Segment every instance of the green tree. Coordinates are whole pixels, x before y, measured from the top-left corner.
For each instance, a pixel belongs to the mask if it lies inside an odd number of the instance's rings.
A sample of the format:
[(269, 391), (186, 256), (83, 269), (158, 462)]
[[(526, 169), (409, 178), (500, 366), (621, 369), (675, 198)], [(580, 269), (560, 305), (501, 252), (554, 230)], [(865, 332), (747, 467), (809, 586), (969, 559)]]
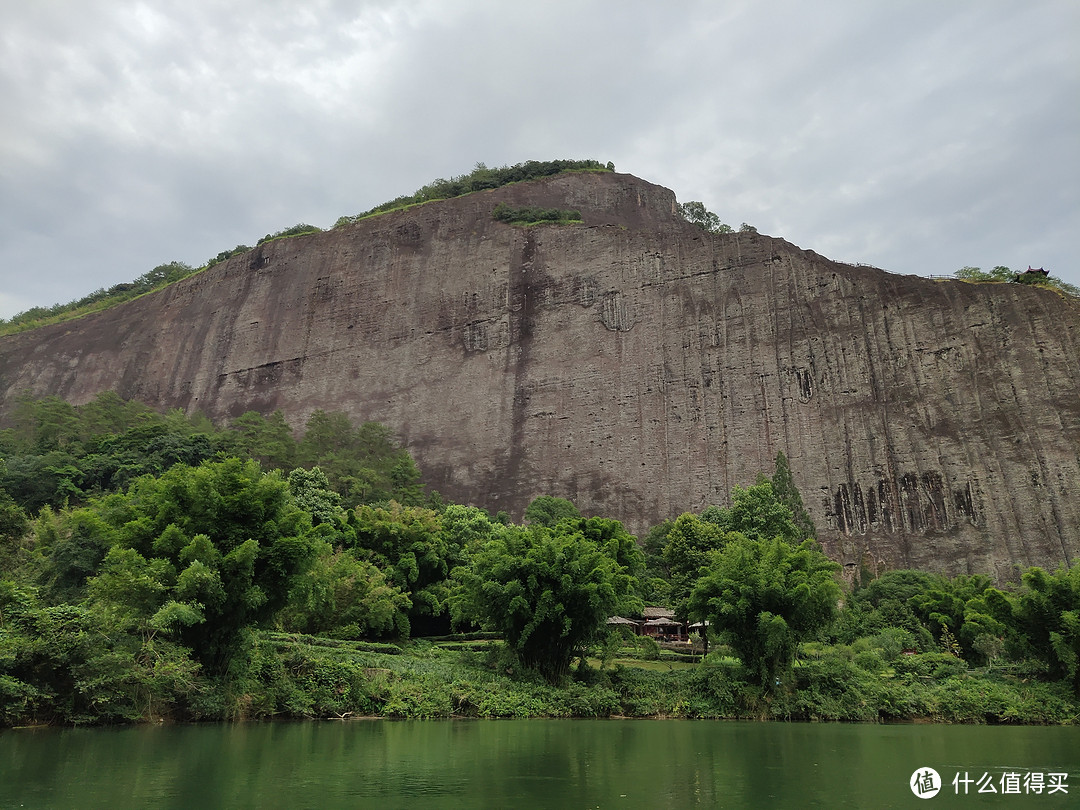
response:
[(566, 223), (581, 222), (581, 215), (580, 211), (572, 209), (567, 210), (532, 206), (516, 207), (500, 202), (493, 208), (492, 219), (510, 224), (530, 224), (546, 222), (555, 223)]
[(735, 486), (732, 492), (730, 507), (710, 507), (701, 514), (702, 519), (712, 523), (725, 532), (738, 532), (749, 538), (768, 539), (779, 537), (790, 543), (797, 545), (807, 538), (804, 530), (794, 520), (791, 509), (779, 499), (770, 481), (761, 475), (756, 484), (748, 488)]
[(690, 513), (684, 513), (677, 518), (668, 529), (662, 555), (670, 576), (669, 603), (677, 614), (684, 617), (688, 615), (690, 594), (709, 560), (710, 553), (723, 547), (726, 540), (725, 532), (715, 524)]
[(154, 420), (158, 415), (147, 406), (137, 401), (126, 401), (113, 391), (100, 392), (91, 402), (78, 406), (78, 425), (79, 437), (84, 443), (101, 436), (119, 435), (141, 423)]
[(595, 543), (621, 567), (616, 590), (621, 596), (615, 612), (621, 615), (638, 615), (644, 607), (641, 597), (640, 587), (645, 568), (645, 559), (635, 537), (627, 532), (622, 523), (613, 519), (593, 517), (576, 519), (563, 519), (552, 530), (555, 535), (579, 535), (589, 541)]
[[(923, 624), (939, 639), (945, 636), (947, 630), (951, 640), (961, 643), (961, 657), (967, 658), (974, 650), (973, 644), (976, 636), (989, 631), (991, 618), (985, 609), (976, 604), (990, 587), (992, 581), (985, 575), (962, 575), (952, 578), (935, 575), (926, 580), (924, 587), (909, 598), (909, 603)], [(976, 626), (967, 629), (966, 620), (968, 616), (977, 617)]]
[(81, 605), (42, 605), (31, 590), (10, 581), (0, 580), (0, 724), (42, 723), (130, 722), (166, 713), (181, 705), (194, 688), (198, 667), (184, 649), (152, 634), (131, 634), (124, 625), (126, 616), (90, 601)]
[(419, 471), (409, 453), (397, 444), (391, 431), (383, 425), (368, 422), (355, 429), (345, 414), (320, 411), (312, 414), (307, 423), (304, 434), (298, 446), (297, 459), (301, 467), (319, 466), (328, 478), (331, 488), (341, 494), (346, 507), (392, 500), (407, 505), (419, 504), (423, 498)]
[(902, 628), (918, 639), (918, 646), (928, 652), (934, 645), (934, 639), (917, 614), (911, 600), (928, 591), (935, 585), (937, 575), (911, 570), (895, 570), (886, 572), (869, 582), (866, 586), (856, 589), (847, 599), (838, 629), (841, 642), (852, 643), (857, 637), (872, 635), (888, 628)]
[(756, 675), (764, 686), (772, 689), (780, 679), (790, 683), (790, 670), (799, 643), (825, 627), (834, 619), (841, 593), (835, 577), (839, 566), (827, 558), (812, 540), (793, 546), (778, 538), (770, 540), (745, 538), (734, 535), (723, 549), (713, 554), (705, 573), (694, 587), (690, 597), (690, 616), (708, 622), (713, 632), (717, 633), (736, 651), (747, 670)]
[(996, 266), (991, 271), (985, 272), (978, 267), (966, 266), (955, 272), (955, 277), (964, 280), (976, 282), (984, 282), (988, 281), (1007, 282), (1011, 280), (1014, 274), (1007, 266)]
[(691, 223), (710, 233), (730, 233), (734, 230), (729, 226), (721, 222), (718, 216), (712, 212), (707, 210), (703, 203), (699, 201), (689, 201), (678, 206), (677, 211), (682, 218)]
[(541, 526), (552, 527), (564, 519), (577, 519), (581, 517), (580, 512), (572, 502), (563, 498), (544, 495), (536, 498), (525, 508), (524, 519), (528, 524)]
[(334, 549), (327, 543), (323, 543), (313, 566), (298, 578), (279, 620), (282, 628), (288, 631), (348, 638), (367, 638), (385, 635), (407, 636), (409, 632), (408, 612), (411, 603), (408, 596), (387, 580), (382, 571), (371, 562), (357, 559), (351, 551)]
[(79, 417), (75, 407), (55, 396), (35, 399), (27, 395), (19, 398), (12, 415), (16, 433), (21, 439), (22, 447), (40, 454), (55, 450), (66, 450), (78, 441), (79, 433)]
[(292, 430), (287, 423), (282, 412), (278, 409), (267, 418), (254, 411), (249, 411), (234, 419), (229, 427), (232, 438), (232, 449), (238, 453), (258, 460), (269, 468), (279, 469), (292, 467), (296, 461), (297, 447)]
[(298, 223), (298, 224), (265, 236), (257, 241), (257, 245), (277, 239), (303, 235), (307, 234), (318, 233), (323, 230), (319, 227), (304, 223)]
[[(127, 492), (106, 496), (94, 508), (114, 532), (116, 549), (109, 565), (122, 563), (129, 568), (143, 566), (160, 573), (160, 586), (149, 622), (189, 648), (210, 672), (223, 672), (248, 627), (268, 622), (286, 602), (295, 578), (310, 566), (318, 548), (308, 515), (295, 506), (286, 483), (277, 472), (263, 473), (256, 462), (230, 459), (194, 467), (175, 466), (159, 478), (146, 476), (137, 480)], [(113, 583), (126, 581), (127, 574), (96, 585), (97, 600), (124, 604), (129, 596)]]
[(452, 547), (461, 550), (461, 554), (467, 556), (474, 549), (484, 545), (506, 522), (493, 520), (487, 512), (476, 507), (454, 504), (450, 504), (445, 507), (440, 514), (443, 535), (447, 543)]
[(1080, 696), (1080, 562), (1068, 569), (1060, 568), (1052, 574), (1040, 568), (1031, 568), (1022, 575), (1022, 589), (1011, 598), (991, 590), (987, 597), (997, 618), (1010, 627), (1013, 633), (1012, 644), (1018, 651), (1044, 663), (1052, 675), (1068, 682), (1076, 694)]
[(776, 454), (775, 470), (770, 482), (777, 501), (787, 507), (791, 514), (792, 521), (799, 530), (802, 539), (817, 539), (816, 528), (805, 508), (800, 492), (794, 483), (788, 461), (785, 454), (781, 451)]
[(318, 466), (311, 469), (296, 468), (289, 473), (288, 480), (289, 489), (297, 506), (312, 516), (313, 525), (327, 524), (336, 527), (342, 526), (346, 521), (346, 514), (341, 505), (341, 496), (331, 490), (327, 478)]
[(75, 408), (56, 399), (26, 400), (20, 404), (21, 417), (17, 427), (0, 436), (0, 453), (6, 454), (7, 462), (0, 471), (0, 483), (25, 510), (36, 511), (46, 504), (55, 507), (85, 504), (91, 496), (126, 486), (142, 474), (159, 474), (176, 463), (194, 465), (217, 454), (222, 445), (219, 434), (207, 420), (196, 417), (190, 419), (177, 410), (163, 416), (138, 403), (125, 402), (112, 392), (105, 392), (89, 403)]
[(542, 526), (525, 527), (507, 526), (474, 552), (469, 563), (454, 570), (457, 587), (451, 602), (453, 615), (457, 623), (474, 623), (503, 634), (507, 643), (524, 666), (533, 668), (553, 684), (566, 679), (572, 659), (588, 645), (601, 639), (606, 631), (606, 619), (613, 615), (621, 599), (632, 590), (632, 579), (602, 545), (576, 532), (556, 533)]
[(4, 489), (0, 486), (0, 553), (15, 546), (27, 532), (29, 527), (29, 521), (25, 513)]
[(83, 595), (87, 580), (94, 575), (111, 547), (116, 541), (116, 531), (95, 509), (83, 508), (55, 513), (46, 507), (41, 512), (35, 524), (37, 547), (44, 559), (37, 578), (42, 587), (44, 600), (52, 604), (79, 601)]
[(436, 621), (446, 614), (449, 586), (448, 579), (453, 568), (464, 561), (463, 550), (452, 535), (443, 531), (441, 516), (433, 511), (419, 507), (407, 507), (392, 501), (385, 507), (362, 505), (356, 508), (352, 522), (357, 548), (366, 550), (371, 560), (385, 572), (389, 581), (408, 595), (410, 600), (409, 619), (415, 630), (424, 633), (448, 630), (448, 618)]
[(645, 572), (641, 580), (642, 597), (647, 604), (660, 605), (667, 605), (671, 603), (671, 573), (663, 554), (668, 539), (668, 535), (674, 524), (673, 520), (668, 519), (650, 528), (642, 543), (642, 549), (645, 559)]

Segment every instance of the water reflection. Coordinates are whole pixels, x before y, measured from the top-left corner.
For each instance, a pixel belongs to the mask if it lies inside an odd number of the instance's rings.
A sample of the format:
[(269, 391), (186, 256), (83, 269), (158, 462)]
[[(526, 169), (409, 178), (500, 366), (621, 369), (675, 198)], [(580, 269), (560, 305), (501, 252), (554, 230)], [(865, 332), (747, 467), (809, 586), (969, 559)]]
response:
[(1070, 772), (1070, 795), (1039, 796), (1039, 807), (1066, 806), (1080, 796), (1080, 729), (908, 725), (770, 724), (704, 721), (533, 720), (517, 721), (346, 722), (8, 731), (0, 734), (0, 807), (159, 808), (401, 808), (517, 808), (860, 807), (913, 806), (907, 779), (917, 767), (934, 767), (948, 782), (956, 771), (999, 773), (1009, 769)]

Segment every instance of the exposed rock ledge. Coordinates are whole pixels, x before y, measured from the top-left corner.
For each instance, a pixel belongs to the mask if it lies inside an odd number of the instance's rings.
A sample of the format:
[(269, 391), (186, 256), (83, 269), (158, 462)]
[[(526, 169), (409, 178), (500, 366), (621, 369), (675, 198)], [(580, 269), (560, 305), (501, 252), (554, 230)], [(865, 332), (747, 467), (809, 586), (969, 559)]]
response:
[[(781, 240), (755, 234), (708, 235), (676, 218), (672, 192), (624, 174), (564, 174), (377, 217), (331, 232), (271, 242), (157, 293), (93, 316), (0, 339), (0, 410), (24, 390), (84, 402), (106, 388), (157, 406), (201, 410), (215, 419), (280, 408), (295, 425), (319, 407), (389, 424), (413, 451), (430, 484), (451, 498), (516, 515), (539, 493), (569, 497), (587, 512), (619, 517), (638, 533), (664, 518), (725, 501), (733, 484), (749, 484), (783, 449), (828, 553), (844, 563), (1016, 576), (1016, 566), (1071, 564), (1080, 550), (1080, 306), (1044, 288), (934, 281), (832, 262)], [(499, 202), (580, 209), (585, 225), (514, 227), (492, 221), (491, 210)]]

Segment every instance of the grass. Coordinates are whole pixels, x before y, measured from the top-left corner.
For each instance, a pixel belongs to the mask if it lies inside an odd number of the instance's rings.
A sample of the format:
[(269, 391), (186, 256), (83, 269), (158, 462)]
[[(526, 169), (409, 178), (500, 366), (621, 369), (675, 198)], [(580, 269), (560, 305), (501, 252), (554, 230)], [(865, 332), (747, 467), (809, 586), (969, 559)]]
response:
[[(667, 661), (663, 660), (651, 661), (632, 658), (617, 657), (606, 663), (605, 668), (620, 666), (628, 668), (635, 668), (655, 672), (664, 672), (684, 670), (692, 670), (698, 668), (700, 664), (674, 660)], [(587, 658), (589, 665), (599, 669), (601, 665), (600, 659), (594, 658)]]

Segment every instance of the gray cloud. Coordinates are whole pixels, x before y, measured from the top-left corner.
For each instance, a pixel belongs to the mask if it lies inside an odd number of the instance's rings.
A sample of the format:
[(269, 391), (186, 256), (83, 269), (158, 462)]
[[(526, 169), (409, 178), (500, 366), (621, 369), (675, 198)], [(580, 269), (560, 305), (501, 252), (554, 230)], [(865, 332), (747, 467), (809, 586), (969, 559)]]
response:
[(734, 226), (743, 221), (834, 258), (871, 263), (900, 273), (947, 274), (964, 265), (1042, 266), (1079, 285), (1080, 271), (1066, 250), (1066, 239), (1080, 232), (1080, 104), (1080, 8), (1070, 0), (1018, 3), (979, 0), (877, 4), (852, 0), (739, 2), (550, 2), (527, 7), (490, 0), (446, 2), (128, 2), (43, 0), (7, 13), (0, 42), (0, 317), (34, 305), (66, 301), (176, 259), (198, 265), (217, 252), (303, 220), (323, 226), (441, 177), (468, 172), (478, 160), (494, 166), (533, 158), (594, 157), (675, 190), (681, 200), (700, 199)]

